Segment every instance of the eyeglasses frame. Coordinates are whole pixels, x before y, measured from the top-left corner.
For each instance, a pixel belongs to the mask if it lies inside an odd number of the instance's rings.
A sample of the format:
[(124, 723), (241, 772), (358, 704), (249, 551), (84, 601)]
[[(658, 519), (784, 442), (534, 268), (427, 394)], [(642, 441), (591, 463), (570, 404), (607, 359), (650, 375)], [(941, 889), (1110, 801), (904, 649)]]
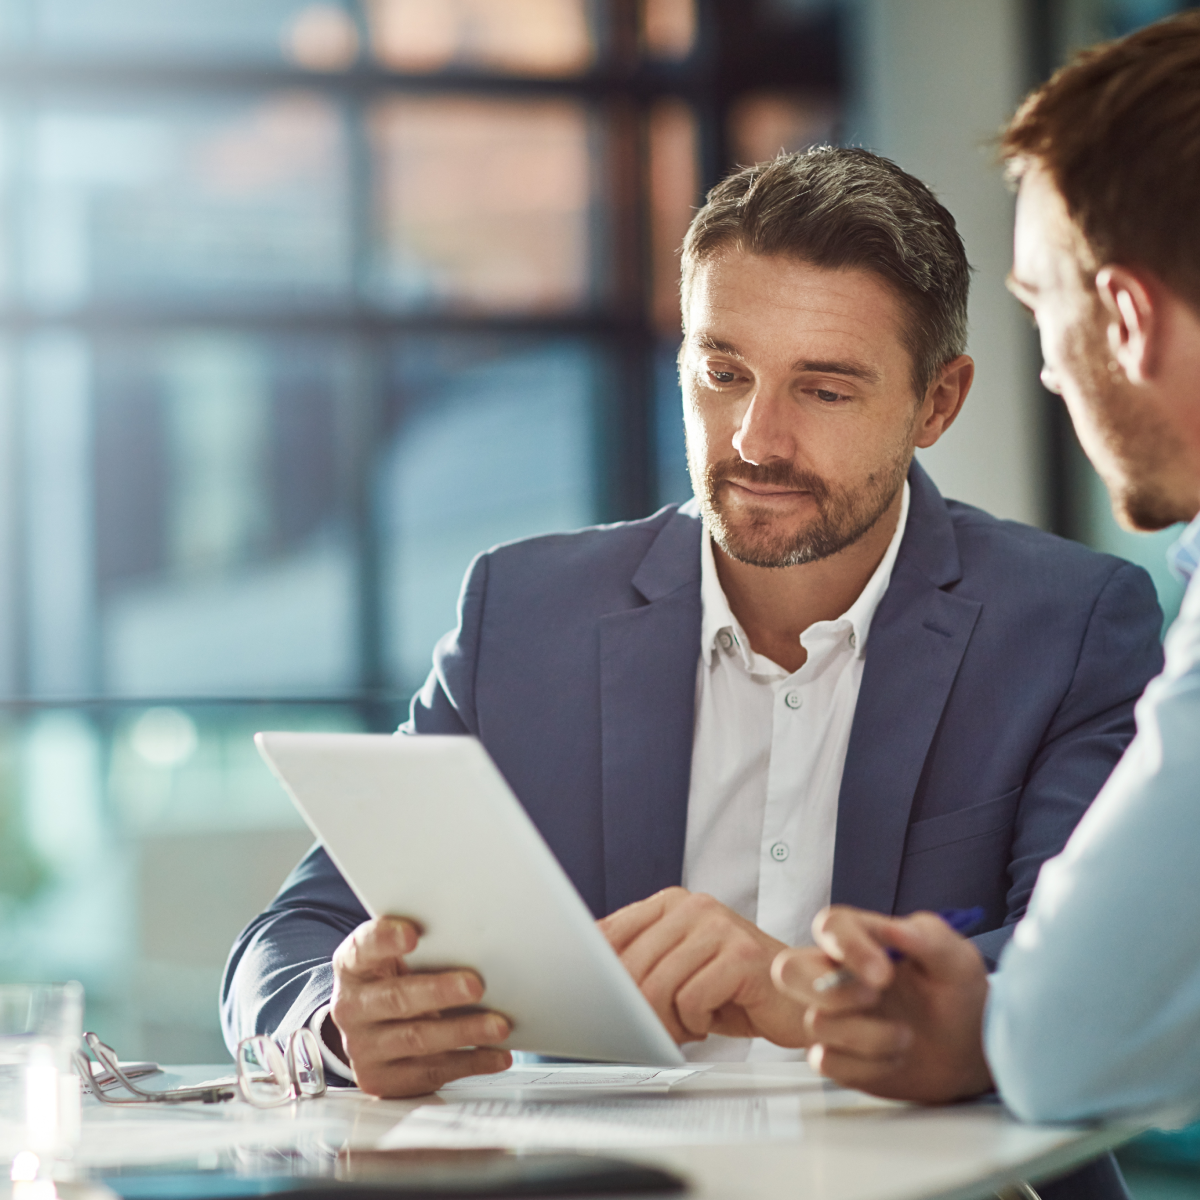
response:
[[(74, 1065), (89, 1093), (103, 1103), (116, 1106), (155, 1103), (169, 1104), (196, 1101), (208, 1104), (228, 1101), (240, 1094), (242, 1099), (256, 1108), (273, 1108), (302, 1099), (322, 1097), (328, 1090), (319, 1040), (311, 1029), (302, 1026), (290, 1035), (285, 1052), (269, 1035), (252, 1035), (239, 1041), (236, 1058), (237, 1089), (224, 1084), (203, 1085), (162, 1090), (147, 1089), (140, 1086), (121, 1068), (117, 1053), (93, 1032), (83, 1033), (83, 1040), (96, 1059), (131, 1096), (118, 1098), (108, 1094), (92, 1073), (90, 1061), (81, 1048), (72, 1053)], [(276, 1099), (266, 1100), (254, 1094), (243, 1060), (244, 1050), (252, 1044), (260, 1058), (266, 1057), (272, 1075), (287, 1089)], [(299, 1049), (306, 1046), (318, 1080), (317, 1090), (308, 1090), (301, 1084), (298, 1063)]]

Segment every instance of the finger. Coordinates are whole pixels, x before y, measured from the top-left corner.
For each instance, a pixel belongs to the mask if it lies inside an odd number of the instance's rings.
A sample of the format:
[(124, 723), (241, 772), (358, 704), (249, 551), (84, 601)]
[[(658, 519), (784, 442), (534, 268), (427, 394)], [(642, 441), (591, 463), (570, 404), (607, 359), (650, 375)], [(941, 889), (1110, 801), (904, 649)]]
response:
[(626, 906), (600, 920), (597, 924), (618, 955), (636, 938), (648, 928), (655, 924), (679, 899), (676, 893), (685, 896), (689, 895), (684, 888), (667, 888), (645, 899)]
[(933, 978), (946, 978), (960, 974), (983, 960), (974, 944), (955, 931), (939, 915), (929, 912), (919, 912), (895, 922), (896, 927), (890, 931), (891, 943), (909, 962)]
[(688, 893), (678, 889), (683, 895), (667, 905), (661, 917), (626, 945), (621, 954), (622, 961), (639, 986), (655, 970), (663, 959), (686, 943), (696, 966), (711, 957), (711, 948), (740, 933), (730, 911), (709, 895)]
[(418, 972), (352, 983), (338, 988), (331, 1009), (335, 1023), (342, 1029), (431, 1015), (444, 1009), (457, 1008), (478, 1003), (484, 994), (484, 983), (474, 971), (458, 970), (448, 972), (426, 973)]
[(897, 1060), (866, 1060), (819, 1043), (809, 1048), (808, 1063), (816, 1073), (832, 1080), (841, 1086), (884, 1096), (889, 1094), (889, 1082), (895, 1077), (900, 1065)]
[(419, 939), (419, 932), (413, 923), (403, 918), (381, 917), (361, 924), (339, 945), (333, 956), (333, 966), (338, 973), (355, 977), (368, 978), (395, 971), (398, 964), (402, 965), (403, 957), (415, 948)]
[(886, 949), (895, 945), (899, 920), (863, 910), (837, 905), (822, 910), (813, 921), (812, 932), (818, 947), (866, 986), (880, 990), (890, 985), (893, 975), (893, 966)]
[(675, 1007), (674, 998), (677, 982), (673, 972), (668, 969), (655, 977), (647, 988), (645, 979), (639, 980), (635, 977), (635, 981), (672, 1038), (679, 1044), (703, 1038), (704, 1034), (691, 1032), (681, 1021)]
[(510, 1052), (491, 1048), (454, 1051), (425, 1058), (373, 1063), (361, 1069), (355, 1068), (359, 1086), (365, 1092), (378, 1097), (395, 1098), (420, 1095), (435, 1091), (456, 1079), (468, 1076), (494, 1073), (511, 1067), (512, 1059)]
[[(826, 1011), (844, 1011), (871, 1007), (878, 1002), (879, 992), (861, 982), (852, 973), (843, 969), (815, 946), (783, 950), (776, 955), (771, 965), (771, 978), (776, 989), (796, 1003), (819, 1008)], [(818, 989), (818, 982), (845, 975), (836, 985)]]
[(893, 1061), (908, 1051), (915, 1038), (911, 1027), (904, 1023), (861, 1014), (831, 1015), (811, 1009), (805, 1015), (804, 1023), (812, 1042), (833, 1050), (867, 1060)]
[[(511, 1024), (501, 1014), (485, 1012), (410, 1021), (397, 1022), (373, 1029), (365, 1038), (360, 1033), (359, 1038), (370, 1042), (368, 1054), (373, 1060), (394, 1062), (403, 1059), (428, 1057), (464, 1048), (495, 1046), (510, 1035)], [(355, 1058), (355, 1046), (352, 1042), (349, 1048), (353, 1062)]]
[(718, 954), (696, 971), (675, 993), (675, 1006), (683, 1024), (695, 1033), (718, 1032), (727, 1036), (765, 1036), (778, 1045), (794, 1047), (806, 1044), (803, 1007), (771, 986), (769, 975), (772, 956), (764, 949), (756, 955), (746, 952), (746, 948), (725, 945)]
[[(686, 937), (661, 958), (639, 984), (643, 994), (661, 1016), (665, 1013), (693, 1038), (704, 1038), (711, 1027), (713, 1011), (728, 1001), (737, 986), (728, 984), (729, 971), (722, 971), (709, 975), (695, 987), (699, 975), (703, 975), (720, 955), (721, 947), (718, 940), (697, 930), (694, 936)], [(680, 1007), (680, 997), (688, 991), (691, 999), (686, 1015)]]

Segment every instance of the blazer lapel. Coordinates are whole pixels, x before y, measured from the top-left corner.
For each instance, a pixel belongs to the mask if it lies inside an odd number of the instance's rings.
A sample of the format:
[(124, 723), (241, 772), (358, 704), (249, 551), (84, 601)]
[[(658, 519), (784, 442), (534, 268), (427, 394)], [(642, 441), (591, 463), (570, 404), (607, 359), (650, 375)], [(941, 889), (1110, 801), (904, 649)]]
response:
[(868, 638), (863, 677), (854, 718), (839, 797), (832, 890), (833, 901), (889, 913), (893, 909), (910, 812), (922, 768), (982, 605), (941, 589), (962, 577), (953, 528), (945, 503), (921, 468), (914, 463), (909, 479), (912, 492), (908, 525), (888, 589), (873, 619)]
[(693, 733), (696, 670), (700, 633), (700, 521), (685, 511), (677, 514), (658, 535), (632, 582), (647, 604), (605, 616), (600, 622), (601, 735), (606, 911), (612, 911), (681, 881)]

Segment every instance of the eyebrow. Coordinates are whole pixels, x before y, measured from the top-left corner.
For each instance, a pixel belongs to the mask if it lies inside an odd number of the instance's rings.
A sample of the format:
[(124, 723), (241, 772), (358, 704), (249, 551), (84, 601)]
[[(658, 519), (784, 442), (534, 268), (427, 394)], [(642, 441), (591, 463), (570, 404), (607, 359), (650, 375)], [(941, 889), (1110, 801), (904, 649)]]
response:
[(799, 360), (792, 364), (792, 370), (813, 373), (840, 375), (859, 379), (875, 384), (880, 378), (878, 372), (862, 364), (849, 361), (827, 360)]
[[(791, 370), (801, 372), (840, 375), (863, 380), (872, 383), (877, 383), (880, 377), (878, 372), (863, 364), (852, 361), (834, 360), (810, 360), (802, 359), (793, 363)], [(731, 344), (706, 334), (698, 334), (693, 341), (701, 349), (716, 352), (744, 362), (744, 356)]]
[(732, 345), (706, 334), (700, 334), (695, 337), (695, 344), (701, 349), (713, 351), (742, 361), (745, 357)]

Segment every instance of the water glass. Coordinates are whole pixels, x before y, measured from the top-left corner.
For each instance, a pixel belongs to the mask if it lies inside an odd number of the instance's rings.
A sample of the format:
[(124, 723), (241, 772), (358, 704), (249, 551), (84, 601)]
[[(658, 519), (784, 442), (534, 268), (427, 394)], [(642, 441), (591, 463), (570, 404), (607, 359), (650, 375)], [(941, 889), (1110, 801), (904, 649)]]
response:
[(80, 1089), (72, 1064), (72, 1054), (78, 1049), (82, 1026), (83, 988), (78, 982), (60, 984), (0, 985), (0, 1167), (5, 1178), (16, 1182), (50, 1179), (56, 1159), (67, 1158), (79, 1136), (80, 1114)]

